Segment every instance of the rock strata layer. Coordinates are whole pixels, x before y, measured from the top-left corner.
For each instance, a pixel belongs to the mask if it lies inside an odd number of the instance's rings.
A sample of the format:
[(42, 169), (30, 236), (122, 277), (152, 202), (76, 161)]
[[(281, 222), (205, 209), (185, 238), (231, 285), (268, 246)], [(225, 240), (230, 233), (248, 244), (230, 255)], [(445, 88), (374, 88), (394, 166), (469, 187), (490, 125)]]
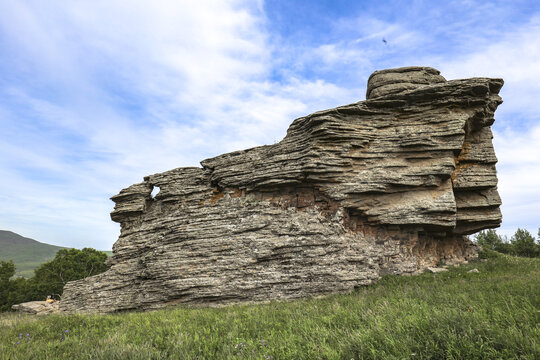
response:
[(49, 303), (45, 301), (33, 301), (14, 305), (12, 306), (12, 310), (15, 310), (24, 313), (36, 315), (46, 315), (60, 312), (59, 311), (59, 302)]
[[(116, 204), (110, 218), (121, 224), (121, 234), (114, 246), (109, 270), (102, 274), (66, 284), (60, 307), (62, 311), (108, 312), (139, 309), (152, 309), (179, 303), (214, 305), (296, 298), (349, 291), (359, 286), (371, 284), (385, 274), (414, 274), (441, 263), (460, 264), (476, 256), (476, 248), (465, 235), (500, 225), (501, 217), (491, 129), (496, 108), (502, 101), (498, 94), (503, 84), (502, 79), (478, 78), (447, 81), (433, 68), (409, 67), (375, 72), (369, 79), (366, 101), (322, 111), (297, 119), (291, 124), (284, 139), (279, 143), (226, 154), (202, 161), (202, 168), (180, 168), (145, 177), (143, 182), (124, 189), (112, 199)], [(159, 193), (152, 197), (153, 188), (159, 188)]]

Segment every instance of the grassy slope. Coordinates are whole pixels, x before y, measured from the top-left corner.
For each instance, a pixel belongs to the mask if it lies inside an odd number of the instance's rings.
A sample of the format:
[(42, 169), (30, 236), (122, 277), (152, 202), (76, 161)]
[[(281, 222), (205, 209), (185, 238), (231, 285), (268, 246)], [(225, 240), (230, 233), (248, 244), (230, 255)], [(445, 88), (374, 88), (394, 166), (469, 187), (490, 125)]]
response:
[(23, 237), (13, 232), (0, 230), (0, 260), (6, 261), (13, 260), (16, 266), (16, 276), (23, 276), (28, 278), (33, 276), (33, 270), (43, 263), (51, 260), (54, 258), (57, 251), (63, 248), (63, 247), (56, 246), (39, 242), (35, 240)]
[[(0, 261), (6, 261), (13, 260), (16, 266), (16, 272), (15, 276), (22, 276), (30, 279), (34, 274), (34, 269), (43, 263), (52, 260), (55, 256), (57, 251), (66, 247), (56, 246), (44, 243), (28, 238), (23, 237), (15, 233), (8, 231), (0, 230)], [(109, 257), (112, 255), (112, 251), (105, 251)]]
[[(282, 303), (236, 306), (217, 309), (180, 307), (145, 313), (126, 313), (111, 315), (79, 315), (38, 317), (7, 313), (0, 315), (0, 354), (9, 359), (214, 359), (302, 359), (540, 359), (540, 259), (527, 259), (502, 256), (485, 262), (474, 263), (439, 274), (427, 274), (411, 277), (386, 277), (374, 286), (362, 288), (350, 294)], [(19, 333), (23, 334), (22, 344), (17, 345)], [(476, 266), (480, 273), (466, 273)], [(60, 335), (67, 330), (64, 342)], [(28, 333), (32, 340), (24, 340)]]

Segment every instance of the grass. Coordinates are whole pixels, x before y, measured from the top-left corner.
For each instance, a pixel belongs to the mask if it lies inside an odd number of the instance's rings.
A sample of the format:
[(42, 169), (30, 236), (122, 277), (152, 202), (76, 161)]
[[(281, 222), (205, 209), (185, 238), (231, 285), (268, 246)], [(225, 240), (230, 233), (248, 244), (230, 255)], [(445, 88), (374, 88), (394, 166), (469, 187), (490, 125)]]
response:
[[(275, 302), (259, 305), (245, 305), (214, 309), (205, 308), (178, 307), (145, 313), (125, 313), (109, 315), (57, 315), (38, 317), (10, 313), (0, 314), (0, 355), (5, 359), (272, 359), (540, 359), (540, 259), (532, 259), (498, 256), (486, 262), (477, 262), (438, 274), (424, 274), (412, 277), (388, 276), (373, 286), (366, 287), (349, 294), (281, 303)], [(480, 273), (467, 273), (471, 268), (477, 268)]]

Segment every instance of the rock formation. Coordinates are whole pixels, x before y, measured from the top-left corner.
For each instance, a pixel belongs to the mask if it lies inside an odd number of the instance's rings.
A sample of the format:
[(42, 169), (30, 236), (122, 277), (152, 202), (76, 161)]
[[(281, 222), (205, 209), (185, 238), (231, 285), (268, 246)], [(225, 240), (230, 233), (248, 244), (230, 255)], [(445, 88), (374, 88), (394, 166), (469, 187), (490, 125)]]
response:
[[(408, 67), (374, 72), (369, 79), (365, 101), (318, 112), (295, 120), (290, 126), (284, 139), (279, 143), (230, 153), (202, 161), (202, 168), (179, 168), (145, 177), (143, 182), (128, 187), (112, 198), (116, 204), (110, 218), (121, 224), (121, 234), (114, 246), (109, 270), (102, 274), (66, 284), (60, 307), (62, 311), (109, 312), (136, 309), (151, 309), (179, 303), (213, 305), (295, 298), (347, 291), (374, 282), (384, 274), (418, 273), (439, 263), (458, 264), (476, 256), (476, 248), (465, 236), (483, 229), (497, 227), (501, 222), (491, 127), (496, 108), (502, 101), (498, 95), (503, 79), (477, 78), (447, 81), (434, 68)], [(159, 193), (153, 198), (152, 192), (157, 186)]]
[(19, 304), (12, 305), (12, 309), (23, 313), (35, 315), (45, 315), (57, 313), (59, 312), (59, 302), (52, 302), (50, 303), (46, 301), (30, 301), (32, 302), (27, 302)]

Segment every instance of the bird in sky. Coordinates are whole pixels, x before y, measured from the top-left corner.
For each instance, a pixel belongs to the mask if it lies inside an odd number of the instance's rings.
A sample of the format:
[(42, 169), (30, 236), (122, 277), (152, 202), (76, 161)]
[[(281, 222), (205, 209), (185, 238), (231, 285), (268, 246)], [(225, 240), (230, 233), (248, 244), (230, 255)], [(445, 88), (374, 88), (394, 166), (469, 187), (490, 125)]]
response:
[(386, 45), (387, 45), (387, 41), (384, 37), (382, 40), (382, 42)]

